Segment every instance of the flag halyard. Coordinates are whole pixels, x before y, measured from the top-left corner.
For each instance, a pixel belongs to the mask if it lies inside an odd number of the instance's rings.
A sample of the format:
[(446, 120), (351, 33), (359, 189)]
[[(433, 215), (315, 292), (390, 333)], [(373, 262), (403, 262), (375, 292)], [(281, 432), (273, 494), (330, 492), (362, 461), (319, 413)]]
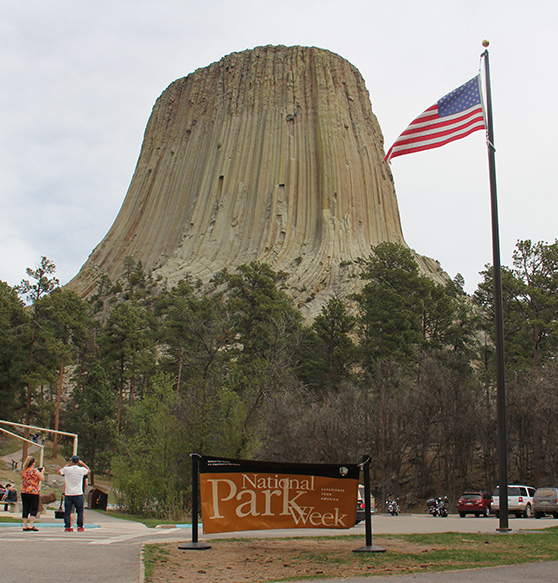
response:
[(469, 81), (443, 97), (417, 117), (399, 137), (392, 146), (384, 158), (388, 163), (392, 158), (402, 155), (440, 147), (454, 141), (465, 137), (476, 131), (486, 129), (479, 74)]

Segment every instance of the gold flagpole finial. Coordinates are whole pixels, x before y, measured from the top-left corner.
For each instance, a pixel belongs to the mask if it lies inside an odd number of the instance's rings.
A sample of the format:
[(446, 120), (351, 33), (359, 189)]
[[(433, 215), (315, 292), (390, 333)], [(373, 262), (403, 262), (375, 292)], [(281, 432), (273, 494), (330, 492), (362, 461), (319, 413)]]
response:
[(490, 43), (489, 40), (486, 39), (482, 41), (482, 46), (486, 48), (488, 47)]

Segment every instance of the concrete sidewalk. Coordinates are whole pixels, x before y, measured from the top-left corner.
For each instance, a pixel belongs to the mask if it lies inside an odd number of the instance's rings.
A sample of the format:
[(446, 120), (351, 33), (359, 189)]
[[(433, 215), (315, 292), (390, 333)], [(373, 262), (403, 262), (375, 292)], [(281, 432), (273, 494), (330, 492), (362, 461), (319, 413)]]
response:
[[(154, 529), (149, 529), (141, 523), (118, 519), (90, 510), (85, 509), (85, 532), (64, 532), (63, 520), (54, 518), (54, 509), (44, 511), (35, 522), (38, 532), (23, 532), (22, 527), (20, 505), (17, 512), (4, 512), (0, 505), (0, 517), (13, 517), (17, 522), (0, 522), (0, 583), (35, 583), (39, 580), (49, 583), (67, 579), (75, 579), (81, 583), (137, 583), (143, 580), (141, 553), (145, 537), (150, 535)], [(22, 449), (0, 458), (10, 467), (13, 461), (18, 463), (18, 470), (21, 469)], [(36, 456), (41, 447), (29, 443), (29, 454)], [(18, 502), (20, 495), (18, 486)]]
[(46, 513), (36, 522), (39, 532), (22, 532), (20, 523), (13, 527), (4, 522), (0, 528), (0, 562), (2, 575), (0, 579), (3, 583), (34, 583), (38, 580), (52, 583), (69, 578), (78, 580), (82, 583), (137, 583), (142, 580), (141, 551), (143, 544), (142, 535), (149, 531), (143, 524), (130, 521), (115, 519), (93, 511), (85, 510), (85, 532), (64, 533), (63, 520), (55, 520), (51, 510)]

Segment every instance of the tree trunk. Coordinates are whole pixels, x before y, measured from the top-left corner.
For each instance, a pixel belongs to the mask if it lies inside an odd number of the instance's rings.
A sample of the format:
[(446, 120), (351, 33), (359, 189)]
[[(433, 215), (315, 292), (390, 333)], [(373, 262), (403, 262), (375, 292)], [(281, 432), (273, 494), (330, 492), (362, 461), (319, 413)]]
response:
[[(30, 424), (30, 411), (32, 399), (32, 386), (30, 380), (27, 384), (27, 396), (26, 403), (25, 422), (26, 426)], [(23, 441), (23, 447), (22, 464), (27, 457), (29, 453), (29, 445), (27, 441)], [(28, 427), (26, 427), (24, 430), (24, 438), (28, 440), (30, 432)]]
[(176, 389), (176, 393), (178, 396), (181, 382), (181, 376), (183, 364), (183, 360), (184, 350), (183, 346), (181, 343), (180, 350), (180, 354), (178, 366), (177, 381)]
[[(58, 432), (59, 426), (59, 420), (60, 408), (64, 377), (65, 365), (64, 357), (62, 355), (60, 365), (59, 380), (57, 393), (55, 413), (54, 424), (54, 430)], [(53, 443), (53, 447), (52, 458), (56, 458), (58, 453), (58, 434), (54, 432)]]
[(122, 358), (121, 361), (119, 388), (118, 413), (117, 411), (117, 431), (120, 432), (123, 403), (124, 383), (124, 373), (125, 367), (124, 358)]
[[(36, 318), (36, 312), (35, 310), (31, 324), (31, 334), (29, 352), (29, 374), (31, 374), (32, 365), (34, 360), (35, 338), (37, 321)], [(32, 401), (32, 385), (30, 379), (27, 383), (27, 393), (25, 417), (25, 424), (30, 425), (30, 412)], [(27, 442), (24, 440), (23, 451), (23, 456), (22, 465), (28, 454), (29, 447)], [(29, 436), (29, 429), (25, 427), (24, 436), (27, 440)]]

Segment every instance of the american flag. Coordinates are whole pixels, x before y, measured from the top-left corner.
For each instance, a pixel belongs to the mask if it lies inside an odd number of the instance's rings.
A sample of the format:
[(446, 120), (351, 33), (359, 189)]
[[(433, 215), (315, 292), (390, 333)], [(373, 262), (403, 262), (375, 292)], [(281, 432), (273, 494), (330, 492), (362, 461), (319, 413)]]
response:
[(465, 137), (476, 131), (486, 129), (483, 111), (480, 86), (480, 75), (478, 75), (443, 97), (417, 117), (399, 137), (387, 153), (385, 159), (388, 163), (392, 158), (402, 155), (440, 147), (451, 142)]

